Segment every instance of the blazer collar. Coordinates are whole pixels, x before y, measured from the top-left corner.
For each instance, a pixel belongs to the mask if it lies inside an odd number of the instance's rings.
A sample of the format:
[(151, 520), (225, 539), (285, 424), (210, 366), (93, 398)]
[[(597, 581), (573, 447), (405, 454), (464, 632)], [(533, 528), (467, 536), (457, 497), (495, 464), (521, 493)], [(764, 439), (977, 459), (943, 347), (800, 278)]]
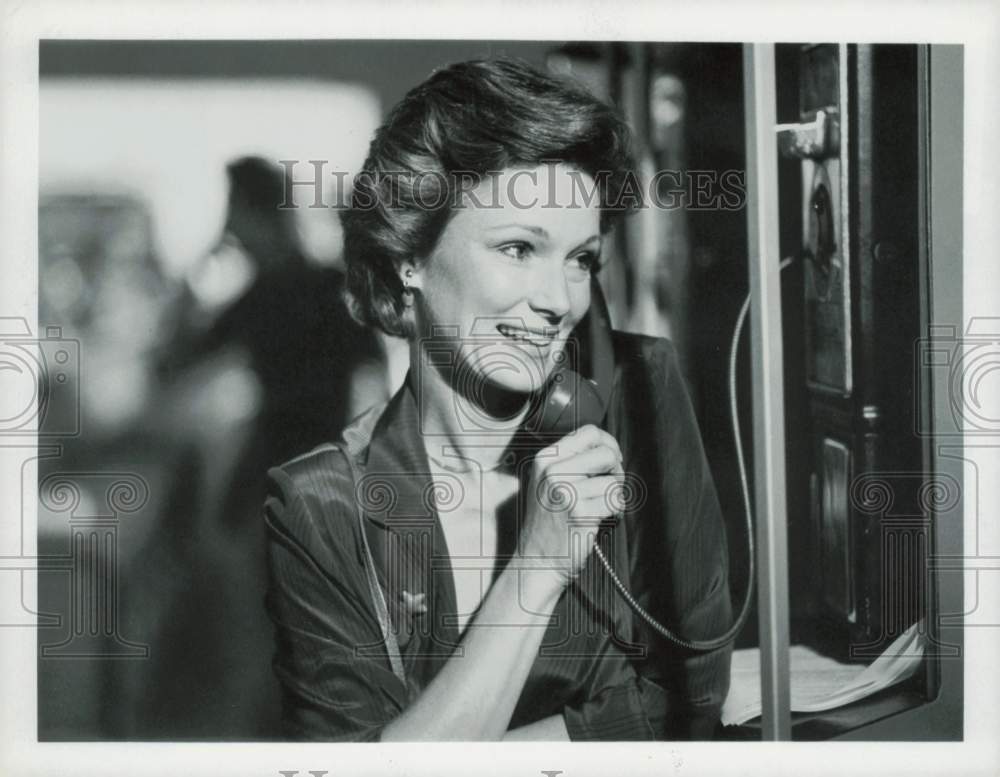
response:
[(403, 385), (389, 402), (375, 425), (363, 464), (366, 498), (365, 513), (371, 521), (391, 529), (437, 522), (437, 514), (433, 498), (433, 481), (420, 428), (419, 412), (412, 384), (412, 373), (408, 372)]
[(363, 484), (357, 491), (366, 520), (387, 531), (379, 538), (372, 538), (382, 560), (382, 583), (395, 610), (397, 629), (406, 617), (406, 596), (431, 595), (434, 615), (426, 625), (430, 630), (429, 637), (421, 640), (419, 649), (428, 657), (431, 674), (436, 672), (458, 644), (456, 596), (449, 554), (434, 498), (434, 485), (420, 427), (419, 410), (412, 384), (412, 374), (408, 372), (404, 384), (388, 403), (373, 428), (366, 458), (362, 451)]

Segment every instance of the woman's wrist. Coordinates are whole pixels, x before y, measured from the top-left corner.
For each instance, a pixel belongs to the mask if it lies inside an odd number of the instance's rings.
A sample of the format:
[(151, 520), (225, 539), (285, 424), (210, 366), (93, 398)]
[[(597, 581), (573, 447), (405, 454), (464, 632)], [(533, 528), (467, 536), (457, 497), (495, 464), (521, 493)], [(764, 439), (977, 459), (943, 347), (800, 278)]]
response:
[(511, 575), (516, 582), (519, 602), (528, 612), (548, 612), (554, 607), (566, 586), (568, 581), (564, 573), (553, 566), (551, 560), (540, 557), (534, 557), (515, 554), (509, 561), (504, 574)]

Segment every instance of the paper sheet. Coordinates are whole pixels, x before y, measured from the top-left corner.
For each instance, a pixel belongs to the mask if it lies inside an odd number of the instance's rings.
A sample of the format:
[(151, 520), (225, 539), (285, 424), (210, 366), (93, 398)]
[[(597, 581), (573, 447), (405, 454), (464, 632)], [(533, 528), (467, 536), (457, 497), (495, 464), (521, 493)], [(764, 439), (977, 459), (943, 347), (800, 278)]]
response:
[[(792, 712), (816, 712), (837, 708), (871, 695), (912, 675), (920, 665), (924, 654), (923, 622), (919, 621), (909, 628), (887, 648), (885, 652), (868, 666), (840, 663), (801, 645), (791, 646), (789, 652), (790, 663), (791, 707)], [(760, 662), (760, 648), (734, 651), (731, 667), (731, 689), (722, 711), (723, 725), (738, 725), (761, 715)]]

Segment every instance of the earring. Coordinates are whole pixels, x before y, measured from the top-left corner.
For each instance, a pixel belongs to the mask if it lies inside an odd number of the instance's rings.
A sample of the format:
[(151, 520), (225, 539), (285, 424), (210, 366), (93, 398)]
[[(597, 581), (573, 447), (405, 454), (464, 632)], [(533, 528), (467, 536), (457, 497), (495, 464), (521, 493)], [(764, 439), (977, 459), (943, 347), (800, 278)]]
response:
[(413, 276), (413, 270), (409, 268), (405, 270), (403, 284), (404, 288), (403, 297), (404, 305), (409, 308), (413, 306), (413, 291), (410, 287), (410, 281)]

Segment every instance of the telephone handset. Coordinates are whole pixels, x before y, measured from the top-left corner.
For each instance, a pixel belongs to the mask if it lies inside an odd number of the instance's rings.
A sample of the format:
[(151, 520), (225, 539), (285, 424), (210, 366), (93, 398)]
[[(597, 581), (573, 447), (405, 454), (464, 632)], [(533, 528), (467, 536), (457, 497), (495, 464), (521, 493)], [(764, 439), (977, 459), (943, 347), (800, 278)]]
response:
[(568, 358), (551, 375), (539, 398), (535, 418), (529, 426), (536, 436), (557, 439), (585, 425), (601, 425), (607, 413), (614, 370), (614, 357), (610, 318), (599, 282), (591, 276), (591, 305), (587, 314), (570, 334), (569, 340), (578, 346), (574, 353), (577, 364), (568, 363)]
[[(579, 347), (575, 353), (576, 363), (564, 363), (555, 370), (541, 392), (530, 428), (540, 438), (557, 439), (587, 424), (601, 426), (607, 414), (614, 372), (614, 355), (610, 318), (599, 282), (591, 276), (591, 305), (588, 313), (569, 336)], [(619, 593), (636, 613), (664, 638), (687, 649), (701, 652), (714, 650), (732, 641), (743, 627), (748, 614), (753, 585), (753, 549), (750, 516), (747, 511), (748, 546), (750, 551), (749, 578), (746, 595), (739, 616), (730, 629), (719, 637), (709, 640), (689, 641), (676, 636), (660, 623), (637, 602), (622, 582), (597, 544), (593, 548)], [(734, 332), (733, 355), (745, 314), (745, 309)], [(731, 358), (731, 367), (735, 370), (735, 358)], [(748, 511), (749, 499), (746, 493), (745, 503)], [(738, 446), (740, 433), (735, 428)]]

